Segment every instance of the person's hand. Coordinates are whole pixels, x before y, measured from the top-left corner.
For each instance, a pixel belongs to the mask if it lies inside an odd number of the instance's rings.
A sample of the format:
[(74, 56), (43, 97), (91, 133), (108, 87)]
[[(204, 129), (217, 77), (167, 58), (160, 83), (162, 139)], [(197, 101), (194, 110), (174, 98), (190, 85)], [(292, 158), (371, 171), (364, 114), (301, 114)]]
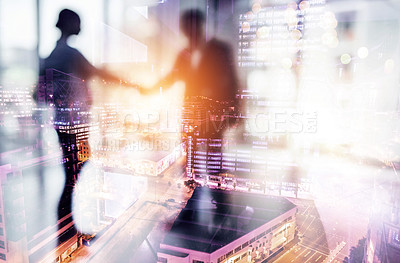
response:
[(120, 86), (126, 88), (130, 88), (135, 89), (139, 91), (141, 90), (141, 86), (137, 83), (132, 82), (130, 81), (120, 80), (119, 83)]
[(156, 89), (155, 86), (151, 87), (146, 87), (140, 86), (139, 89), (140, 94), (143, 95), (149, 95), (154, 94)]

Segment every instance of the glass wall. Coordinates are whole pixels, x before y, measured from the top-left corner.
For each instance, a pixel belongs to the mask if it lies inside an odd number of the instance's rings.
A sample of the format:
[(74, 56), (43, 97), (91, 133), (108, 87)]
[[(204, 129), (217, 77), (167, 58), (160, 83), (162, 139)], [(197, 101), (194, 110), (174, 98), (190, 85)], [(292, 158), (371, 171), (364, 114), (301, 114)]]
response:
[[(384, 247), (381, 225), (390, 224), (399, 229), (398, 197), (390, 194), (398, 192), (397, 175), (400, 164), (399, 112), (400, 6), (396, 1), (280, 0), (0, 0), (0, 215), (3, 232), (0, 239), (0, 255), (8, 261), (45, 259), (63, 261), (70, 255), (79, 258), (81, 253), (96, 261), (108, 252), (88, 245), (102, 235), (109, 238), (99, 244), (115, 248), (109, 259), (120, 263), (124, 256), (143, 262), (156, 249), (197, 186), (218, 188), (222, 191), (242, 191), (288, 198), (300, 208), (297, 217), (299, 238), (296, 249), (313, 248), (304, 261), (317, 262), (330, 256), (343, 263), (365, 236), (367, 244), (365, 258), (377, 263), (381, 254), (390, 259), (390, 251), (377, 252), (375, 247)], [(67, 73), (55, 67), (39, 76), (40, 68), (56, 47), (62, 33), (56, 26), (60, 10), (66, 8), (74, 11), (81, 17), (80, 32), (68, 39), (69, 51), (94, 66), (91, 78), (78, 78), (73, 72), (82, 65), (74, 64)], [(203, 39), (191, 50), (180, 19), (181, 14), (188, 9), (198, 9), (204, 14)], [(145, 176), (136, 169), (138, 163), (157, 164), (179, 147), (185, 148), (185, 158), (177, 160), (155, 177)], [(230, 86), (235, 93), (229, 102), (210, 96)], [(197, 87), (193, 101), (187, 99), (190, 86)], [(200, 216), (210, 227), (213, 222), (206, 214)], [(68, 211), (62, 198), (74, 203)], [(257, 256), (274, 254), (264, 248)], [(58, 125), (57, 114), (68, 120)], [(230, 82), (230, 69), (236, 73), (234, 82)], [(148, 248), (144, 238), (148, 237), (153, 247)], [(205, 205), (204, 210), (213, 209), (213, 203)], [(219, 156), (230, 156), (225, 164)], [(176, 79), (168, 84), (164, 76)], [(84, 94), (85, 101), (80, 101), (77, 94)], [(200, 75), (201, 62), (207, 65)], [(319, 248), (312, 240), (318, 240), (323, 248)], [(212, 44), (208, 51), (205, 43)]]

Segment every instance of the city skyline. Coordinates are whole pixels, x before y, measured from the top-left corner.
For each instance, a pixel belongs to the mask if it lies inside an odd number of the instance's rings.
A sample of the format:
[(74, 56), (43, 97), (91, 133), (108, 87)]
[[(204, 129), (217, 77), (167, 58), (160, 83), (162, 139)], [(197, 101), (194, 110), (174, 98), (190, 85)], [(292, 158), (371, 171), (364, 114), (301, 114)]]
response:
[(166, 262), (211, 263), (278, 262), (393, 263), (400, 262), (399, 135), (400, 96), (398, 66), (400, 60), (399, 37), (400, 6), (394, 1), (278, 0), (126, 1), (36, 1), (22, 0), (0, 4), (0, 262)]

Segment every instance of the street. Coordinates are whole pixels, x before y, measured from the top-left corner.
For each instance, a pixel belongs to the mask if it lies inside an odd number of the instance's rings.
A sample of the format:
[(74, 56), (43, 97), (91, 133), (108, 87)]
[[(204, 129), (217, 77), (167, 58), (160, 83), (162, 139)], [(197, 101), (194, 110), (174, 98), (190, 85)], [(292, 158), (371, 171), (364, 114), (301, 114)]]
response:
[[(349, 254), (351, 247), (356, 245), (359, 239), (365, 237), (367, 231), (369, 210), (373, 202), (374, 183), (384, 182), (387, 174), (392, 172), (388, 169), (362, 165), (347, 160), (323, 156), (313, 160), (308, 172), (313, 179), (313, 200), (287, 198), (298, 206), (297, 223), (298, 238), (286, 245), (284, 250), (267, 261), (270, 262), (323, 262), (332, 258), (331, 262), (342, 262)], [(96, 240), (91, 247), (82, 247), (72, 255), (71, 260), (81, 262), (101, 262), (105, 259), (109, 262), (156, 262), (156, 252), (164, 236), (171, 227), (173, 222), (191, 195), (191, 191), (184, 187), (183, 179), (184, 162), (180, 160), (169, 168), (162, 177), (148, 178), (148, 186), (146, 191), (132, 206), (128, 208), (104, 234)]]
[[(184, 205), (177, 202), (189, 200), (191, 194), (184, 190), (183, 183), (181, 176), (184, 163), (180, 160), (174, 164), (165, 172), (163, 177), (149, 178), (147, 191), (130, 207), (116, 220), (114, 224), (89, 247), (82, 246), (70, 256), (69, 261), (86, 262), (138, 262), (135, 255), (136, 250), (141, 251), (139, 254), (143, 256), (140, 262), (153, 262), (156, 260), (155, 255), (156, 243), (152, 241), (152, 248), (146, 240), (147, 236), (158, 236), (150, 233), (154, 227), (165, 226), (165, 223), (175, 220), (171, 216), (176, 215)], [(173, 203), (169, 202), (165, 207), (163, 204), (166, 199), (173, 199), (177, 201)], [(154, 241), (161, 242), (157, 237)], [(145, 251), (142, 250), (144, 245)], [(177, 186), (180, 182), (180, 187)], [(154, 240), (150, 237), (149, 240)]]

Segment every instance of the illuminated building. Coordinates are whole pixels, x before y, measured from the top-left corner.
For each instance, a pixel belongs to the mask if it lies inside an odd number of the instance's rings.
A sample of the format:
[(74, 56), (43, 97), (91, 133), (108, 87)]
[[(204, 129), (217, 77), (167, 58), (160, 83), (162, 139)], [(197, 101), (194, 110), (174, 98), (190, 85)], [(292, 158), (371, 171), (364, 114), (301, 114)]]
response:
[(196, 146), (196, 150), (194, 153), (194, 157), (193, 166), (195, 175), (202, 179), (202, 175), (218, 175), (221, 171), (225, 171), (233, 173), (237, 171), (242, 172), (255, 172), (259, 173), (265, 171), (267, 162), (263, 154), (267, 148), (265, 141), (263, 144), (259, 144), (255, 141), (254, 147), (250, 146), (246, 149), (242, 149), (235, 147), (236, 145), (229, 142), (228, 140), (224, 139), (197, 138), (195, 142)]
[[(286, 144), (286, 137), (279, 134), (260, 132), (254, 135), (249, 131), (243, 131), (242, 139), (234, 138), (223, 132), (230, 132), (227, 128), (231, 127), (233, 131), (243, 128), (241, 120), (246, 120), (252, 117), (247, 111), (239, 113), (235, 110), (220, 102), (206, 101), (207, 112), (203, 119), (206, 121), (201, 122), (186, 133), (187, 154), (186, 158), (187, 162), (186, 175), (208, 186), (234, 188), (239, 185), (243, 190), (253, 187), (266, 192), (266, 188), (280, 189), (278, 193), (284, 188), (296, 193), (301, 183), (304, 190), (308, 191), (310, 183), (292, 174), (298, 165), (289, 157), (279, 158), (267, 154), (274, 148), (283, 148)], [(266, 112), (267, 105), (265, 100), (260, 100), (256, 92), (242, 90), (237, 96), (238, 100), (242, 100), (254, 108), (261, 109), (261, 112)]]
[(207, 121), (209, 105), (211, 102), (210, 100), (202, 97), (195, 97), (190, 100), (186, 100), (182, 112), (182, 131), (185, 133), (191, 133), (195, 131), (197, 127), (199, 127)]
[(152, 151), (143, 153), (140, 154), (140, 159), (135, 160), (133, 163), (133, 169), (136, 175), (157, 176), (161, 174), (179, 158), (182, 156), (183, 146), (179, 145), (171, 152), (167, 151), (157, 152)]
[(40, 107), (46, 106), (55, 111), (54, 117), (50, 116), (49, 121), (55, 125), (53, 126), (64, 125), (74, 125), (87, 122), (90, 117), (88, 110), (90, 103), (89, 99), (91, 99), (89, 91), (84, 81), (72, 75), (53, 69), (47, 69), (45, 75), (39, 77), (39, 81), (37, 89), (37, 100)]
[[(244, 69), (265, 68), (271, 66), (278, 66), (282, 63), (284, 67), (291, 68), (293, 64), (291, 56), (295, 55), (299, 50), (309, 50), (318, 49), (323, 42), (320, 38), (308, 34), (307, 29), (313, 29), (319, 26), (320, 16), (324, 15), (323, 11), (326, 4), (325, 0), (319, 1), (309, 1), (305, 4), (296, 5), (296, 2), (286, 1), (278, 1), (272, 5), (265, 4), (252, 12), (243, 13), (239, 15), (238, 65)], [(276, 57), (272, 56), (272, 52), (279, 52), (287, 56), (285, 60), (276, 60)], [(323, 43), (328, 45), (329, 43)]]
[[(198, 140), (203, 140), (215, 140), (217, 145), (221, 145), (222, 136), (223, 132), (230, 123), (234, 123), (237, 119), (236, 110), (233, 106), (232, 108), (229, 103), (215, 101), (201, 97), (197, 97), (189, 101), (185, 102), (185, 105), (183, 109), (182, 120), (182, 134), (183, 140), (186, 144), (187, 160), (186, 172), (189, 177), (193, 177), (196, 173), (196, 167), (194, 163), (199, 150)], [(213, 168), (220, 169), (216, 167)]]
[(381, 184), (377, 190), (379, 191), (376, 196), (376, 205), (370, 219), (369, 227), (366, 240), (364, 254), (364, 263), (386, 263), (397, 262), (400, 258), (400, 197), (399, 184), (394, 182), (382, 186)]
[[(107, 168), (94, 165), (91, 161), (84, 168), (80, 175), (79, 181), (75, 187), (74, 216), (75, 223), (80, 231), (87, 234), (85, 239), (84, 234), (82, 239), (90, 240), (95, 236), (101, 235), (121, 214), (139, 198), (142, 193), (146, 192), (147, 186), (147, 176), (135, 176), (131, 171), (115, 168)], [(87, 238), (89, 234), (92, 238)]]
[[(136, 175), (149, 176), (156, 176), (160, 175), (164, 171), (178, 159), (182, 156), (183, 152), (183, 144), (177, 146), (171, 151), (146, 151), (132, 152), (124, 154), (125, 158), (122, 160), (113, 160), (112, 156), (116, 156), (112, 153), (99, 151), (98, 153), (96, 150), (96, 154), (93, 158), (93, 161), (100, 164), (105, 167), (119, 167), (131, 172)], [(110, 159), (112, 160), (104, 162), (104, 160), (107, 160)]]
[(98, 132), (98, 128), (99, 128), (97, 123), (82, 123), (84, 124), (80, 124), (72, 126), (58, 126), (58, 128), (59, 132), (69, 134), (73, 134), (76, 138), (76, 145), (79, 152), (78, 153), (79, 161), (83, 162), (87, 160), (88, 160), (91, 155), (91, 152), (88, 141), (90, 135), (94, 133)]
[(107, 103), (109, 104), (106, 104), (102, 107), (95, 107), (94, 112), (98, 111), (97, 116), (97, 120), (99, 124), (99, 129), (102, 131), (114, 130), (118, 128), (120, 124), (118, 119), (119, 105), (115, 104)]
[(74, 140), (73, 136), (68, 136), (62, 140), (62, 147), (67, 147), (69, 154), (62, 156), (61, 151), (55, 152), (37, 145), (12, 150), (1, 153), (0, 179), (1, 183), (0, 198), (0, 258), (4, 260), (12, 259), (16, 262), (45, 262), (63, 259), (78, 247), (78, 236), (72, 218), (72, 213), (66, 213), (61, 219), (57, 220), (57, 208), (65, 174), (61, 173), (63, 164), (67, 162), (73, 181), (77, 176), (78, 163), (77, 158), (77, 152), (69, 144)]
[(249, 262), (256, 259), (266, 259), (282, 249), (282, 247), (294, 239), (296, 226), (295, 222), (297, 207), (286, 198), (235, 192), (230, 192), (200, 187), (195, 189), (193, 195), (175, 221), (171, 229), (166, 235), (160, 246), (157, 254), (159, 263), (176, 262), (188, 263), (197, 262), (214, 262), (218, 263), (243, 262)]
[(13, 124), (9, 122), (5, 123), (8, 119), (18, 119), (18, 127), (14, 127), (17, 129), (22, 127), (33, 126), (34, 122), (32, 119), (32, 109), (33, 103), (30, 88), (26, 88), (18, 87), (12, 90), (7, 90), (0, 86), (0, 127), (5, 127), (3, 126), (11, 127)]
[(104, 193), (109, 197), (104, 199), (103, 198), (104, 204), (104, 218), (112, 218), (116, 219), (131, 205), (132, 205), (147, 188), (147, 178), (143, 176), (139, 176), (133, 175), (129, 173), (123, 173), (112, 171), (104, 171), (104, 189), (106, 189)]
[(243, 147), (238, 144), (230, 142), (229, 139), (219, 139), (197, 138), (195, 142), (195, 150), (192, 154), (192, 174), (194, 179), (205, 185), (212, 187), (233, 189), (246, 191), (251, 188), (259, 191), (265, 193), (269, 190), (277, 191), (281, 195), (283, 189), (288, 196), (296, 195), (298, 191), (310, 192), (311, 188), (311, 180), (302, 176), (298, 169), (297, 165), (290, 157), (284, 155), (280, 157), (269, 155), (267, 150), (269, 145), (267, 141), (254, 138), (248, 138), (249, 142)]
[(154, 176), (158, 176), (173, 163), (183, 155), (184, 145), (176, 140), (175, 136), (168, 137), (153, 133), (125, 133), (125, 135), (117, 134), (110, 136), (103, 137), (97, 136), (93, 137), (92, 144), (92, 155), (91, 160), (104, 167), (123, 169), (137, 175)]
[[(69, 74), (53, 69), (47, 69), (45, 75), (40, 77), (37, 89), (37, 93), (38, 109), (36, 109), (35, 119), (40, 123), (51, 123), (61, 133), (74, 134), (76, 137), (76, 146), (79, 151), (78, 155), (81, 162), (86, 161), (90, 156), (90, 151), (88, 141), (89, 135), (99, 130), (99, 122), (92, 122), (92, 115), (89, 110), (90, 104), (88, 95), (89, 91), (85, 83), (81, 80)], [(51, 116), (54, 111), (54, 117)]]

